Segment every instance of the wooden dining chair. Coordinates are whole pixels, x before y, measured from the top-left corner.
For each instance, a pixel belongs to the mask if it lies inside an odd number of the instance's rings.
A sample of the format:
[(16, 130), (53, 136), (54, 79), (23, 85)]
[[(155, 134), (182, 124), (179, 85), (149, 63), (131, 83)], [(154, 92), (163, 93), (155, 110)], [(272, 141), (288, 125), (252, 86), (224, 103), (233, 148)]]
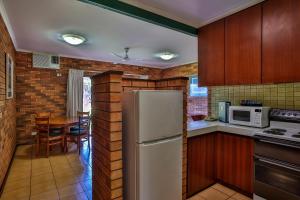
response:
[(39, 116), (35, 117), (36, 129), (37, 132), (36, 155), (39, 156), (41, 143), (42, 144), (46, 144), (46, 155), (48, 158), (50, 148), (55, 145), (61, 145), (62, 151), (64, 151), (64, 143), (65, 145), (64, 138), (65, 140), (64, 132), (62, 128), (58, 129), (50, 129), (50, 117), (48, 116), (43, 116), (37, 117)]
[(51, 112), (38, 112), (34, 114), (38, 117), (47, 117), (47, 115), (50, 119), (51, 117)]
[(85, 113), (83, 114), (78, 116), (78, 122), (76, 126), (70, 128), (70, 130), (66, 135), (66, 141), (65, 139), (66, 144), (65, 145), (66, 151), (68, 151), (68, 142), (75, 142), (77, 145), (78, 152), (80, 155), (81, 149), (81, 145), (82, 143), (87, 141), (89, 150), (90, 150), (90, 118), (89, 113)]

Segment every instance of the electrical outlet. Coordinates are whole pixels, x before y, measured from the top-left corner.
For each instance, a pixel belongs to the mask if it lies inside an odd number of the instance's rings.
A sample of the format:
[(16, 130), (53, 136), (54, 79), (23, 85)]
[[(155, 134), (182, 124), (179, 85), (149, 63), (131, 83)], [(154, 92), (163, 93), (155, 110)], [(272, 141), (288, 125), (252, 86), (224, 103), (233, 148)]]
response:
[(33, 136), (37, 135), (37, 132), (32, 132), (31, 135)]

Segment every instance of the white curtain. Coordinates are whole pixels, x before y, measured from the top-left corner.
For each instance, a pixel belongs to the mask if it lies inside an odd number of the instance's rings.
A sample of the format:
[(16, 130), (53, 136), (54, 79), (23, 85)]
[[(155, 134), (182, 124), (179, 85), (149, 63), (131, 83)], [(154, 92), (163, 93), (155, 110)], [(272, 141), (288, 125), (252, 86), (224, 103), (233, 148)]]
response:
[(81, 70), (70, 69), (69, 72), (67, 88), (67, 116), (72, 117), (77, 116), (77, 111), (82, 111), (83, 109), (83, 78), (84, 72), (85, 71)]

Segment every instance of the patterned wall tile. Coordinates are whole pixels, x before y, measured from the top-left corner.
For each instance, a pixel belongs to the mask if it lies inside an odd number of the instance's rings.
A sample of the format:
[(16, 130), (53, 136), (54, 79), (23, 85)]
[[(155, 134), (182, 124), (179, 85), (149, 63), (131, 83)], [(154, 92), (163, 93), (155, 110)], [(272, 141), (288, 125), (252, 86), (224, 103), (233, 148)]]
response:
[(240, 105), (240, 101), (245, 99), (252, 100), (257, 100), (262, 102), (264, 106), (269, 106), (274, 108), (291, 109), (296, 109), (300, 110), (300, 83), (290, 83), (286, 84), (276, 84), (254, 85), (230, 86), (220, 86), (210, 87), (209, 91), (210, 91), (208, 107), (209, 111), (213, 116), (217, 116), (218, 110), (218, 101), (230, 101), (234, 105)]

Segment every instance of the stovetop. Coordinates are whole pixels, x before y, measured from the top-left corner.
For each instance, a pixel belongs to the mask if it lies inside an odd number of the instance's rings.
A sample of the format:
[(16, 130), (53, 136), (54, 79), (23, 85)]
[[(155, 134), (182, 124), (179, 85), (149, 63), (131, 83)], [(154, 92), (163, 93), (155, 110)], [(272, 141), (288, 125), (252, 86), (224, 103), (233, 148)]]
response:
[(262, 130), (257, 132), (255, 135), (274, 138), (278, 138), (280, 139), (298, 142), (300, 143), (300, 111), (298, 110), (275, 109), (274, 109), (271, 109), (269, 116), (271, 121), (270, 122), (270, 127), (263, 129)]
[(263, 129), (255, 133), (255, 135), (259, 135), (267, 137), (275, 138), (293, 141), (298, 142), (300, 142), (300, 123), (279, 122), (276, 121), (271, 121), (270, 123), (270, 127)]

